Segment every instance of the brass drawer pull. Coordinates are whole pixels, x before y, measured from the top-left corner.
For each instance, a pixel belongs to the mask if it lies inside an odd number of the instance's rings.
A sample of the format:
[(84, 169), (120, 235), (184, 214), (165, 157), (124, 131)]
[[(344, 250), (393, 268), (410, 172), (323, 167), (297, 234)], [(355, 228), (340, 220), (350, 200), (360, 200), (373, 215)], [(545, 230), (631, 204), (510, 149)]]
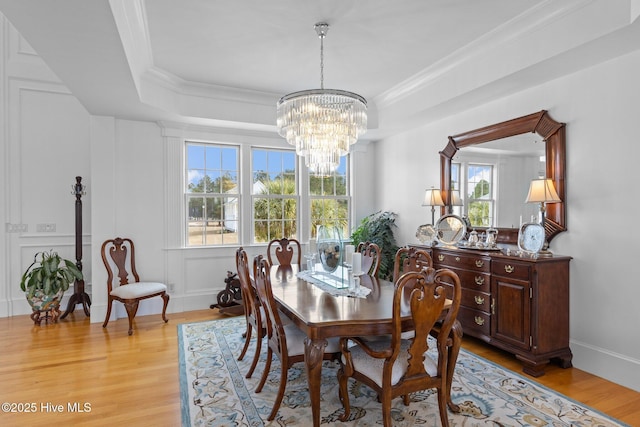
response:
[(484, 261), (482, 260), (476, 260), (475, 263), (476, 267), (480, 268), (484, 266)]
[(455, 257), (456, 262), (460, 262), (460, 257)]
[(444, 261), (445, 257), (445, 256), (441, 254), (439, 255), (438, 256), (439, 261), (442, 261), (440, 262)]
[(475, 323), (480, 326), (483, 326), (485, 321), (482, 317), (478, 316), (475, 316), (474, 319)]
[(475, 279), (475, 283), (480, 286), (482, 286), (484, 284), (485, 278), (482, 276), (476, 276)]
[(479, 296), (475, 296), (475, 301), (477, 305), (481, 305), (484, 304), (484, 298)]
[(512, 273), (515, 269), (516, 268), (510, 265), (505, 265), (504, 269), (506, 273)]
[(493, 298), (491, 304), (491, 314), (494, 315), (495, 315), (495, 298)]

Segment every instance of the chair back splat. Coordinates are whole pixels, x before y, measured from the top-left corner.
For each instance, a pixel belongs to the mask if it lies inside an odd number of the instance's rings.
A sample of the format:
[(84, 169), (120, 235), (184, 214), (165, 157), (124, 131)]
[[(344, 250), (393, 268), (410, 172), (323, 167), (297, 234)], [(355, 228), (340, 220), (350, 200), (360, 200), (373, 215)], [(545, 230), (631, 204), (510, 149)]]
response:
[(297, 239), (282, 238), (280, 239), (275, 239), (270, 241), (267, 247), (267, 259), (271, 265), (290, 265), (294, 264), (301, 265), (301, 245)]
[[(118, 301), (123, 303), (127, 312), (129, 323), (128, 335), (133, 335), (133, 321), (137, 312), (139, 301), (149, 298), (160, 296), (163, 300), (162, 319), (167, 323), (166, 310), (170, 298), (167, 292), (167, 286), (163, 283), (157, 282), (141, 281), (135, 266), (135, 247), (132, 239), (116, 237), (105, 241), (101, 247), (101, 257), (107, 271), (107, 282), (108, 302), (107, 311), (103, 327), (107, 326), (110, 318), (113, 301)], [(113, 283), (116, 276), (119, 280), (117, 284)]]
[(377, 277), (379, 273), (382, 256), (382, 252), (380, 248), (377, 244), (368, 241), (359, 243), (355, 251), (361, 253), (362, 271), (367, 274)]
[(420, 271), (425, 268), (433, 267), (433, 263), (432, 258), (427, 251), (413, 247), (406, 246), (398, 249), (395, 256), (394, 263), (393, 280), (395, 284), (401, 275), (409, 271)]

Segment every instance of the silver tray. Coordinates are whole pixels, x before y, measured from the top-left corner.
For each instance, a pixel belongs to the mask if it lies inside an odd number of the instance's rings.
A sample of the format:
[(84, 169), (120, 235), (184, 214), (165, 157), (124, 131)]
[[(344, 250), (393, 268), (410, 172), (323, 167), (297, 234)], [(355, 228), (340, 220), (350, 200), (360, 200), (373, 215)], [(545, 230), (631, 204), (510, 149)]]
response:
[(503, 250), (499, 247), (491, 247), (493, 248), (483, 247), (466, 246), (463, 244), (459, 244), (456, 246), (462, 249), (466, 249), (482, 251), (500, 251)]

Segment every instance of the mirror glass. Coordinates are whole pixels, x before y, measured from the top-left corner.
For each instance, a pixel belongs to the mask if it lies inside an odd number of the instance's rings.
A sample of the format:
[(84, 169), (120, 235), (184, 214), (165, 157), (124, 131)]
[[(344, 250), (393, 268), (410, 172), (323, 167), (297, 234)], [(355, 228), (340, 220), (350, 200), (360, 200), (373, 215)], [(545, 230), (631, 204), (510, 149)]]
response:
[(511, 228), (519, 227), (521, 223), (538, 221), (539, 205), (525, 202), (531, 180), (544, 177), (546, 172), (545, 151), (545, 143), (539, 135), (534, 133), (528, 133), (461, 148), (452, 159), (452, 188), (460, 190), (460, 206), (453, 206), (452, 213), (467, 216), (473, 227), (488, 227)]
[(463, 219), (456, 215), (450, 214), (441, 217), (437, 222), (435, 226), (438, 240), (446, 245), (454, 245), (460, 241), (466, 234), (466, 226)]

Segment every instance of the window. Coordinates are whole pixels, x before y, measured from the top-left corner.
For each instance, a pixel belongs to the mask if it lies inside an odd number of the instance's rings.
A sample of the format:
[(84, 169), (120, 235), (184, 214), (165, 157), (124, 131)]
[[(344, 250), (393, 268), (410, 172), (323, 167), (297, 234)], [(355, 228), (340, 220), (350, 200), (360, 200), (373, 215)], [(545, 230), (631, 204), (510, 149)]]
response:
[(238, 192), (239, 151), (238, 147), (226, 145), (186, 142), (186, 187), (185, 192), (187, 211), (187, 223), (186, 238), (187, 246), (222, 245), (233, 245), (238, 244), (239, 220)]
[(349, 156), (342, 157), (334, 176), (322, 177), (308, 174), (294, 150), (268, 147), (254, 147), (221, 143), (196, 142), (187, 140), (184, 144), (184, 165), (182, 171), (185, 177), (184, 198), (185, 225), (185, 246), (192, 247), (264, 244), (275, 238), (295, 238), (304, 243), (309, 238), (315, 238), (317, 225), (334, 225), (342, 229), (344, 239), (350, 235), (350, 217), (351, 203), (349, 185)]
[(453, 213), (467, 216), (472, 226), (487, 227), (494, 224), (495, 214), (495, 166), (491, 164), (474, 163), (468, 162), (456, 163), (452, 162), (451, 167), (451, 189), (460, 191), (464, 206), (453, 206)]
[(348, 238), (349, 234), (349, 211), (350, 199), (348, 189), (348, 176), (347, 172), (348, 156), (343, 156), (337, 169), (333, 176), (323, 177), (312, 175), (309, 176), (309, 188), (311, 220), (311, 238), (315, 238), (318, 225), (336, 226), (341, 229), (343, 238)]
[(477, 164), (469, 163), (466, 167), (466, 183), (465, 194), (467, 195), (465, 206), (468, 217), (472, 226), (476, 226), (487, 227), (493, 224), (495, 202), (494, 195), (494, 166), (486, 164)]
[[(461, 164), (452, 162), (451, 167), (451, 188), (452, 192), (457, 190), (460, 198), (466, 199), (464, 196), (465, 192), (461, 190)], [(463, 206), (452, 206), (452, 213), (460, 216), (464, 216)]]
[(296, 154), (292, 151), (258, 148), (253, 148), (252, 153), (252, 194), (253, 216), (253, 239), (255, 243), (265, 243), (275, 238), (297, 238), (298, 228), (298, 200)]

